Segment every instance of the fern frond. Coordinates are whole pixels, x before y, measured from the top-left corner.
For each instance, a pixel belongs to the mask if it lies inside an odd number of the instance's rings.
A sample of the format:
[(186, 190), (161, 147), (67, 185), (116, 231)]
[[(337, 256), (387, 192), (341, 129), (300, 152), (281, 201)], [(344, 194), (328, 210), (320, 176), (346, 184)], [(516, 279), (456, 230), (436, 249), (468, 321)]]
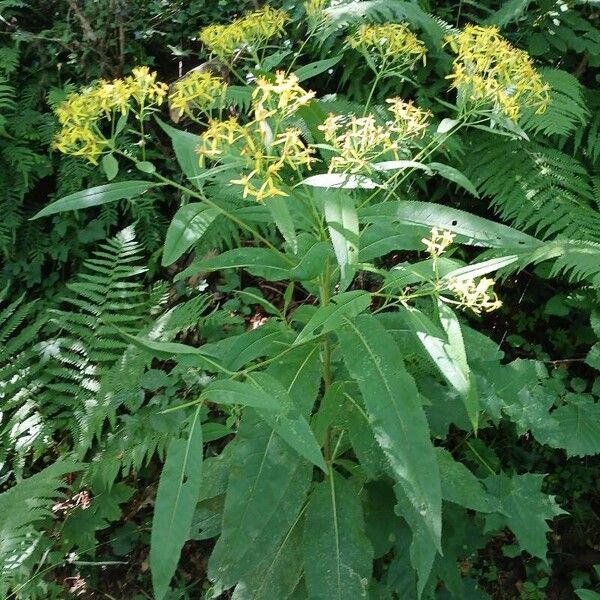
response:
[(533, 143), (525, 145), (514, 141), (502, 142), (497, 138), (472, 146), (466, 169), (467, 173), (481, 193), (491, 198), (493, 207), (501, 217), (512, 222), (516, 227), (531, 230), (544, 238), (559, 235), (592, 240), (600, 240), (600, 215), (597, 211), (590, 179), (586, 169), (575, 159), (562, 152)]
[(551, 88), (550, 96), (551, 100), (549, 106), (543, 114), (535, 114), (533, 109), (526, 109), (520, 124), (524, 130), (545, 135), (555, 135), (566, 136), (572, 133), (589, 119), (590, 115), (584, 94), (584, 88), (576, 78), (568, 72), (557, 69), (540, 69), (543, 79)]

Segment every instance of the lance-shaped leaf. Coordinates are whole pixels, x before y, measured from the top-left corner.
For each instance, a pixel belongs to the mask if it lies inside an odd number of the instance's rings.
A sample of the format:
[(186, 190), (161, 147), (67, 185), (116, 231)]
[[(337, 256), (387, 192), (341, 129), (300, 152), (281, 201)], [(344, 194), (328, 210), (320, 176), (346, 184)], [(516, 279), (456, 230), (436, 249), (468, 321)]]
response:
[(440, 319), (444, 326), (445, 331), (438, 326), (426, 315), (417, 309), (413, 308), (404, 309), (404, 313), (415, 335), (431, 358), (434, 363), (448, 383), (460, 394), (474, 429), (477, 430), (479, 405), (475, 382), (467, 362), (460, 326), (453, 312), (445, 304), (439, 303)]
[(395, 341), (375, 317), (364, 314), (351, 321), (338, 331), (343, 357), (350, 374), (358, 383), (375, 436), (389, 461), (395, 476), (422, 522), (433, 546), (439, 550), (441, 533), (441, 492), (439, 472), (428, 425), (415, 382), (405, 369), (400, 351)]
[[(227, 588), (248, 577), (255, 575), (267, 556), (274, 554), (300, 514), (312, 477), (312, 466), (293, 450), (263, 421), (250, 409), (244, 413), (238, 436), (229, 444), (234, 446), (222, 524), (222, 533), (211, 556), (208, 569), (209, 577), (222, 588)], [(319, 388), (320, 376), (318, 346), (306, 345), (288, 354), (285, 359), (272, 365), (268, 370), (284, 387), (305, 418), (309, 414)]]
[(216, 380), (208, 384), (201, 394), (211, 402), (221, 404), (246, 406), (283, 413), (288, 410), (288, 406), (282, 406), (278, 398), (255, 385), (249, 382), (242, 382), (230, 380)]
[(348, 287), (353, 275), (353, 267), (356, 263), (358, 257), (359, 227), (354, 199), (349, 195), (338, 192), (329, 192), (324, 194), (324, 210), (330, 236), (340, 270), (340, 286), (342, 290)]
[(276, 196), (266, 200), (265, 204), (269, 211), (278, 229), (290, 247), (293, 254), (297, 253), (298, 245), (294, 223), (289, 208), (288, 203), (289, 199), (286, 197)]
[(183, 545), (187, 539), (199, 496), (202, 476), (203, 441), (200, 420), (200, 407), (198, 407), (192, 419), (186, 438), (172, 440), (169, 446), (165, 463), (160, 477), (152, 524), (150, 554), (150, 565), (155, 599), (160, 600), (166, 595), (169, 584), (175, 572)]
[(359, 221), (367, 223), (379, 223), (388, 224), (392, 222), (399, 222), (407, 225), (436, 227), (445, 229), (465, 237), (460, 242), (480, 246), (499, 248), (525, 246), (540, 246), (541, 242), (535, 238), (505, 225), (459, 210), (430, 202), (410, 201), (384, 202), (363, 208), (359, 212)]
[(189, 132), (177, 129), (157, 118), (156, 120), (165, 133), (170, 137), (177, 160), (181, 169), (188, 179), (194, 183), (197, 187), (200, 187), (199, 179), (206, 170), (201, 167), (197, 151), (200, 141), (200, 137)]
[(220, 213), (218, 209), (208, 207), (204, 204), (199, 202), (186, 205), (180, 208), (172, 219), (166, 234), (162, 260), (162, 265), (167, 266), (173, 263), (180, 257), (194, 244), (201, 240), (209, 226)]
[(32, 220), (58, 213), (101, 205), (120, 200), (133, 198), (142, 194), (151, 188), (156, 187), (158, 184), (146, 181), (132, 180), (108, 184), (77, 192), (62, 198), (50, 204), (36, 214)]
[(353, 318), (365, 310), (371, 304), (371, 297), (369, 293), (361, 290), (356, 290), (348, 292), (344, 292), (333, 297), (331, 303), (318, 308), (295, 340), (294, 344), (301, 344), (333, 330), (341, 326), (344, 322), (345, 318)]
[(259, 410), (258, 413), (288, 445), (300, 455), (326, 472), (326, 465), (319, 445), (308, 422), (300, 412), (298, 408), (293, 406), (293, 401), (281, 383), (267, 373), (257, 373), (249, 376), (249, 380), (264, 394), (272, 398), (278, 406), (283, 407), (282, 414), (274, 414), (269, 411)]
[(330, 475), (315, 487), (308, 504), (304, 535), (304, 554), (305, 580), (311, 600), (339, 600), (368, 598), (368, 587), (372, 569), (373, 551), (365, 532), (363, 512), (359, 495), (349, 482), (333, 471)]
[(301, 82), (316, 76), (326, 71), (338, 63), (342, 58), (344, 54), (340, 54), (331, 58), (320, 60), (304, 65), (295, 71), (295, 74), (300, 82)]

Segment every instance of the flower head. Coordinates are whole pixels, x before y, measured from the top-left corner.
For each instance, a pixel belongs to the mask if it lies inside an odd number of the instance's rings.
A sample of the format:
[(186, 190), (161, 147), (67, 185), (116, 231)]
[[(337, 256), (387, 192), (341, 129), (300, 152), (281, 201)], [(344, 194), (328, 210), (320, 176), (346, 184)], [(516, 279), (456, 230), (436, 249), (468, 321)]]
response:
[(306, 14), (307, 25), (309, 31), (313, 32), (320, 28), (329, 18), (329, 16), (325, 11), (325, 10), (329, 4), (329, 0), (308, 0), (304, 3), (304, 7)]
[(433, 258), (437, 258), (442, 255), (445, 251), (454, 241), (455, 235), (446, 230), (439, 230), (435, 227), (431, 229), (431, 239), (424, 238), (420, 241), (426, 246), (427, 251), (431, 256)]
[(535, 69), (531, 59), (527, 53), (514, 47), (499, 34), (498, 28), (468, 25), (460, 33), (448, 36), (446, 42), (457, 56), (453, 63), (453, 73), (446, 78), (453, 80), (451, 87), (458, 89), (461, 100), (466, 104), (477, 104), (491, 105), (493, 109), (515, 122), (519, 119), (522, 107), (533, 107), (538, 114), (544, 112), (550, 101), (548, 86), (544, 84), (540, 75)]
[(138, 67), (133, 70), (132, 75), (124, 79), (116, 79), (111, 81), (101, 80), (95, 85), (84, 89), (78, 93), (70, 94), (55, 111), (61, 128), (54, 140), (54, 147), (64, 154), (83, 157), (95, 165), (99, 157), (108, 149), (109, 141), (102, 131), (118, 114), (127, 115), (132, 106), (132, 99), (140, 111), (149, 109), (162, 103), (167, 92), (167, 85), (157, 81), (157, 73), (149, 71), (148, 67)]
[(304, 90), (299, 84), (297, 76), (293, 74), (287, 75), (282, 71), (277, 71), (274, 82), (260, 76), (256, 82), (256, 88), (253, 93), (252, 102), (256, 120), (261, 121), (272, 116), (277, 115), (279, 119), (283, 119), (293, 114), (301, 107), (309, 103), (315, 97), (315, 92)]
[(458, 299), (458, 306), (465, 308), (469, 308), (477, 314), (481, 314), (482, 311), (489, 312), (496, 310), (502, 306), (502, 302), (498, 298), (496, 294), (492, 289), (495, 283), (494, 279), (482, 277), (478, 282), (471, 278), (449, 278), (447, 285), (449, 290), (455, 294)]
[(365, 24), (346, 39), (348, 45), (364, 54), (379, 63), (378, 67), (385, 68), (408, 69), (412, 68), (421, 60), (425, 65), (426, 55), (426, 46), (413, 34), (405, 23), (389, 23), (387, 24)]
[(429, 111), (423, 110), (415, 106), (412, 101), (406, 101), (397, 97), (386, 100), (389, 105), (388, 110), (393, 114), (394, 118), (393, 128), (395, 132), (406, 138), (416, 138), (423, 137), (429, 125), (429, 121), (432, 115)]
[(227, 59), (237, 51), (246, 48), (251, 48), (255, 51), (263, 47), (272, 38), (284, 32), (285, 25), (289, 19), (289, 15), (285, 11), (267, 6), (235, 20), (227, 25), (211, 25), (202, 29), (199, 36), (201, 42), (215, 55)]
[(195, 108), (206, 113), (217, 104), (223, 101), (227, 88), (227, 84), (219, 77), (217, 77), (208, 72), (202, 72), (196, 71), (178, 80), (171, 87), (169, 98), (170, 110), (177, 111), (180, 116), (185, 113), (191, 114)]

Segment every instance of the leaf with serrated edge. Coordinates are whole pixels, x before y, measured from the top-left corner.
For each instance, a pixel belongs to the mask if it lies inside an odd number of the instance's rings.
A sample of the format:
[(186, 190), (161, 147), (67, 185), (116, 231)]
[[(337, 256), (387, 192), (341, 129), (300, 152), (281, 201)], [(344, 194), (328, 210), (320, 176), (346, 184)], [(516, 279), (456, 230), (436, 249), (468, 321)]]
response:
[(332, 471), (328, 477), (316, 486), (310, 498), (307, 509), (304, 536), (304, 554), (305, 580), (311, 600), (339, 600), (368, 598), (368, 586), (372, 569), (373, 551), (370, 543), (364, 532), (364, 520), (361, 502), (356, 490), (344, 478)]
[(441, 525), (441, 491), (439, 473), (428, 425), (415, 382), (405, 369), (400, 351), (393, 338), (373, 316), (364, 315), (356, 318), (353, 322), (347, 321), (345, 326), (337, 331), (345, 363), (351, 375), (358, 384), (377, 440), (389, 461), (396, 479), (402, 486), (410, 502), (420, 517), (434, 547), (440, 549)]

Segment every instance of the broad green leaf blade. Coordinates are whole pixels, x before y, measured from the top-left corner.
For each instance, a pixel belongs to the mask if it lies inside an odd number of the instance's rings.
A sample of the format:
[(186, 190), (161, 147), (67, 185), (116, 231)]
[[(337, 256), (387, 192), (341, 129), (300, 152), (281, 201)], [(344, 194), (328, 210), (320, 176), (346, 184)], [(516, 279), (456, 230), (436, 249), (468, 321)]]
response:
[(513, 247), (523, 245), (535, 247), (542, 244), (539, 240), (508, 226), (459, 210), (433, 203), (416, 201), (402, 201), (384, 202), (360, 210), (358, 215), (361, 222), (370, 223), (379, 223), (388, 225), (392, 222), (399, 222), (407, 225), (436, 227), (445, 229), (465, 237), (460, 243), (497, 248)]
[(353, 267), (356, 263), (358, 257), (359, 229), (358, 219), (353, 198), (346, 194), (333, 192), (324, 194), (324, 210), (330, 236), (340, 270), (340, 286), (343, 291), (350, 283), (354, 272)]
[[(209, 577), (216, 579), (225, 587), (229, 587), (261, 568), (265, 557), (273, 554), (298, 518), (312, 478), (312, 467), (295, 452), (265, 423), (250, 410), (245, 412), (238, 436), (230, 444), (234, 450), (223, 519), (222, 535), (209, 562)], [(321, 381), (319, 345), (307, 345), (291, 351), (279, 361), (270, 365), (268, 372), (282, 384), (304, 417), (308, 417), (317, 396)], [(268, 512), (265, 506), (273, 507)], [(262, 548), (258, 554), (255, 548)]]
[(236, 587), (231, 600), (260, 600), (287, 599), (296, 588), (302, 575), (302, 532), (303, 520), (299, 519), (280, 542), (274, 553), (265, 560), (251, 575), (244, 577)]
[(479, 194), (473, 183), (460, 171), (458, 169), (442, 163), (432, 162), (428, 166), (442, 177), (455, 183), (469, 192), (476, 197), (479, 197)]
[(568, 457), (579, 456), (591, 456), (600, 453), (600, 403), (582, 399), (569, 402), (561, 406), (551, 413), (547, 418), (556, 421), (557, 425), (552, 434), (540, 441), (556, 448), (564, 448)]
[(415, 382), (405, 369), (400, 351), (394, 340), (377, 319), (363, 314), (337, 331), (344, 359), (350, 374), (358, 384), (377, 440), (389, 460), (395, 477), (405, 491), (410, 502), (419, 515), (434, 547), (440, 549), (441, 525), (441, 492), (439, 472), (426, 418)]
[(188, 179), (198, 187), (202, 187), (199, 182), (204, 170), (201, 168), (197, 151), (200, 141), (200, 137), (192, 133), (174, 128), (156, 117), (156, 119), (159, 125), (170, 137), (177, 160), (181, 169)]
[(574, 590), (580, 600), (600, 600), (600, 593), (590, 590), (581, 589), (577, 590)]
[(301, 82), (316, 76), (326, 71), (338, 63), (343, 58), (343, 53), (334, 57), (313, 62), (303, 66), (296, 70), (295, 74), (299, 81)]
[(297, 408), (293, 407), (293, 401), (283, 386), (273, 377), (266, 373), (257, 373), (249, 376), (249, 380), (253, 382), (260, 391), (274, 400), (277, 406), (284, 407), (285, 413), (277, 415), (263, 410), (256, 411), (286, 443), (300, 455), (326, 472), (326, 465), (319, 445), (307, 421)]
[(304, 556), (305, 580), (311, 600), (357, 600), (369, 597), (368, 586), (372, 570), (373, 551), (370, 543), (364, 532), (364, 520), (361, 502), (358, 494), (351, 484), (332, 470), (330, 475), (316, 486), (310, 498), (307, 510), (304, 535)]
[(546, 522), (565, 512), (556, 503), (553, 497), (542, 493), (541, 488), (545, 474), (526, 473), (521, 475), (516, 474), (510, 477), (503, 473), (486, 478), (484, 482), (489, 494), (500, 502), (503, 514), (491, 514), (486, 516), (486, 531), (494, 531), (507, 526), (513, 531), (521, 549), (546, 562), (547, 543), (546, 534), (550, 529)]
[(242, 382), (230, 380), (216, 380), (208, 384), (201, 394), (211, 402), (219, 404), (247, 406), (272, 411), (283, 413), (289, 408), (286, 406), (282, 406), (280, 398), (275, 397), (257, 386), (253, 385), (249, 382)]
[(244, 415), (237, 437), (231, 444), (235, 444), (234, 453), (225, 502), (221, 533), (208, 564), (208, 577), (222, 589), (228, 588), (254, 573), (262, 564), (266, 556), (272, 555), (277, 549), (300, 513), (311, 481), (312, 467), (293, 450), (263, 421), (249, 410)]
[(202, 477), (203, 444), (200, 420), (200, 407), (198, 407), (192, 419), (186, 439), (175, 439), (171, 441), (159, 482), (152, 524), (150, 554), (150, 564), (154, 594), (156, 600), (162, 600), (166, 594), (171, 580), (177, 567), (182, 547), (187, 539), (199, 496)]
[(202, 239), (202, 237), (210, 225), (221, 212), (217, 209), (209, 207), (200, 202), (188, 204), (180, 208), (175, 215), (172, 220), (167, 231), (164, 245), (162, 261), (162, 266), (169, 266), (179, 258), (194, 244)]
[(465, 466), (461, 463), (456, 461), (448, 451), (442, 448), (435, 448), (440, 472), (443, 499), (472, 510), (485, 513), (498, 512), (502, 510), (500, 502), (495, 498), (487, 493), (481, 481)]
[(75, 193), (64, 197), (50, 204), (36, 214), (31, 220), (63, 212), (97, 206), (124, 199), (129, 199), (141, 195), (149, 189), (160, 185), (151, 182), (134, 180), (120, 182), (107, 184), (81, 191)]
[(371, 304), (371, 295), (367, 292), (360, 290), (354, 290), (356, 291), (344, 292), (333, 297), (330, 304), (319, 307), (299, 334), (294, 343), (295, 345), (304, 343), (319, 336), (334, 330), (344, 323), (345, 318), (353, 318), (365, 310)]
[(298, 248), (298, 243), (294, 223), (288, 205), (289, 198), (285, 197), (277, 196), (266, 200), (265, 203), (278, 229), (287, 243), (288, 243), (292, 252), (296, 255)]
[(413, 169), (417, 169), (425, 171), (429, 174), (433, 174), (428, 165), (416, 161), (408, 160), (393, 160), (389, 161), (384, 161), (372, 164), (374, 170), (383, 172), (392, 170)]

